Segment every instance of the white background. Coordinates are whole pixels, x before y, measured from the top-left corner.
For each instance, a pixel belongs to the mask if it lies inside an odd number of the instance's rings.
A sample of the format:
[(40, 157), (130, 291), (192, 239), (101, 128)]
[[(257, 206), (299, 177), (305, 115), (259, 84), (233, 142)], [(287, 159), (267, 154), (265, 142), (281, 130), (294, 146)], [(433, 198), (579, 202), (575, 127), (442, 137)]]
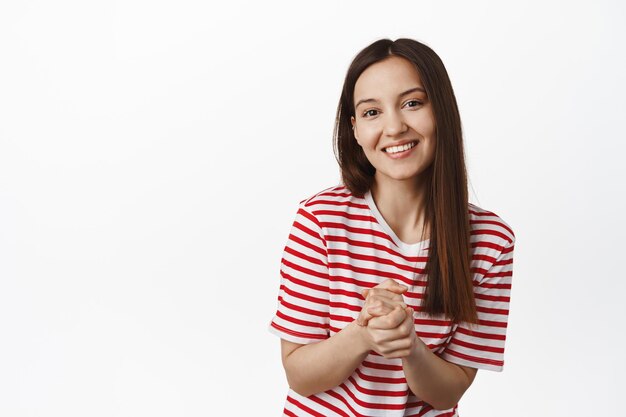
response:
[(504, 372), (481, 371), (459, 405), (462, 417), (621, 415), (626, 366), (624, 356), (625, 283), (624, 222), (626, 75), (626, 7), (619, 1), (455, 2), (394, 2), (350, 1), (320, 3), (249, 1), (211, 5), (204, 1), (4, 1), (0, 7), (0, 416), (153, 416), (280, 415), (287, 387), (280, 361), (279, 340), (266, 330), (276, 307), (280, 259), (299, 201), (340, 181), (331, 138), (335, 111), (347, 66), (358, 51), (381, 37), (411, 37), (432, 46), (447, 66), (460, 107), (466, 142), (472, 201), (504, 218), (516, 233), (515, 269)]

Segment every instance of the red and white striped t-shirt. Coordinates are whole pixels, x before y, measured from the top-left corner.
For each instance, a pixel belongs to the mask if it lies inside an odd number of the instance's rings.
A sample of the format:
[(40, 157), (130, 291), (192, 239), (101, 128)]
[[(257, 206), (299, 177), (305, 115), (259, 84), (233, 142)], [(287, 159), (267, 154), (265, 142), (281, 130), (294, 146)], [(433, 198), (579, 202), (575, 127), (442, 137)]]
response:
[[(288, 341), (303, 344), (319, 342), (332, 336), (356, 319), (364, 303), (360, 290), (375, 286), (390, 278), (410, 288), (404, 295), (405, 302), (415, 309), (415, 327), (417, 334), (433, 352), (449, 362), (475, 368), (502, 371), (511, 286), (514, 242), (514, 232), (500, 217), (473, 204), (469, 205), (471, 230), (472, 270), (475, 297), (480, 324), (471, 328), (463, 322), (456, 324), (442, 315), (431, 316), (421, 313), (418, 306), (426, 287), (427, 277), (424, 272), (428, 251), (428, 240), (413, 244), (401, 242), (379, 212), (369, 191), (361, 198), (355, 196), (342, 184), (323, 191), (301, 202), (283, 254), (277, 311), (269, 326), (271, 332)], [(285, 403), (284, 416), (390, 416), (451, 417), (458, 416), (457, 405), (450, 410), (437, 410), (410, 392), (403, 371), (401, 358), (387, 359), (372, 350), (350, 377), (340, 385), (322, 393), (304, 397), (290, 389)]]

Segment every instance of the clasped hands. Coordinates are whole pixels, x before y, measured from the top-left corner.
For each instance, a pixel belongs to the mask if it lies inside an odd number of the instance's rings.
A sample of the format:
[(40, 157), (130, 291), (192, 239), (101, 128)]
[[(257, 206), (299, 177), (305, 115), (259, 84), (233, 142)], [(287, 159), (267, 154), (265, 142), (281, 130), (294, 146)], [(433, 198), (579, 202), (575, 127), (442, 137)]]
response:
[(357, 325), (361, 326), (363, 336), (368, 347), (386, 358), (400, 358), (408, 356), (414, 348), (423, 343), (416, 335), (414, 324), (414, 310), (406, 305), (402, 295), (408, 290), (406, 286), (399, 284), (393, 280), (389, 279), (370, 289), (363, 289), (362, 294), (365, 299), (365, 303), (358, 317), (355, 321)]

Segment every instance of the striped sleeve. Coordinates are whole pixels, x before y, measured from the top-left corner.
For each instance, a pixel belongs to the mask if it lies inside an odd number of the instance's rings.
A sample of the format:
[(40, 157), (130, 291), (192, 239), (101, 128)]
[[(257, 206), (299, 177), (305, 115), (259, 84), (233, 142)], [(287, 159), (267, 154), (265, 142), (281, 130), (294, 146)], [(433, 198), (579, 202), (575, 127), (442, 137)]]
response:
[(277, 310), (271, 321), (269, 328), (270, 332), (288, 341), (301, 344), (306, 344), (320, 341), (329, 337), (329, 290), (328, 267), (326, 243), (322, 229), (316, 217), (307, 210), (304, 200), (300, 205), (285, 247), (280, 266), (280, 283)]
[(473, 325), (461, 322), (452, 336), (450, 342), (441, 354), (442, 358), (452, 363), (475, 368), (496, 371), (502, 371), (504, 363), (504, 351), (509, 309), (513, 263), (514, 237), (504, 248), (490, 268), (485, 272), (481, 280), (474, 283), (474, 292), (479, 323)]

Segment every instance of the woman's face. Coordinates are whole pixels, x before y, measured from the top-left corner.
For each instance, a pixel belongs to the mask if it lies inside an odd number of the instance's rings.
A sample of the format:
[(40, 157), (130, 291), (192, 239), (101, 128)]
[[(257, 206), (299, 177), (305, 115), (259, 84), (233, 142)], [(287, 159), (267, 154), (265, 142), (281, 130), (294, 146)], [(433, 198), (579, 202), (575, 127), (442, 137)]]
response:
[(355, 137), (369, 161), (376, 168), (375, 181), (402, 180), (415, 179), (429, 167), (434, 159), (436, 143), (436, 127), (432, 108), (418, 74), (412, 63), (404, 58), (392, 56), (368, 67), (357, 80), (354, 91), (355, 117), (351, 118)]

